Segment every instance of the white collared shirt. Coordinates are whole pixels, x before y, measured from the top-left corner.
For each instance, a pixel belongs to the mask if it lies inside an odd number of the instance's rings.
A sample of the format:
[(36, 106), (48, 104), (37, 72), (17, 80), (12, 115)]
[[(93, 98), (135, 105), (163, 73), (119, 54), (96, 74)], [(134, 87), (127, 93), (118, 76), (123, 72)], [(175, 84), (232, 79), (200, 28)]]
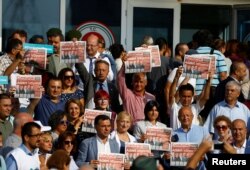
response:
[(103, 143), (101, 139), (97, 136), (97, 145), (98, 153), (111, 153), (110, 144), (109, 143), (109, 139), (105, 142), (107, 143)]
[(238, 155), (239, 154), (244, 154), (245, 153), (246, 143), (246, 138), (242, 146), (240, 147), (235, 146), (235, 144), (233, 144), (233, 146), (236, 150)]

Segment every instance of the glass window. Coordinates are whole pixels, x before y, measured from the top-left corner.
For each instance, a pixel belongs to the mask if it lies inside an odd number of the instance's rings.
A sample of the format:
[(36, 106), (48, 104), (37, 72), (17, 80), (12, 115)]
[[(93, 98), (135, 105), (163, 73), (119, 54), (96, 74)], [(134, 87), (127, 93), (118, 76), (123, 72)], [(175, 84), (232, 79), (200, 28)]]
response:
[(137, 47), (142, 45), (142, 41), (144, 36), (147, 35), (152, 36), (154, 40), (157, 38), (162, 37), (166, 39), (168, 43), (172, 44), (173, 40), (173, 9), (150, 8), (138, 7), (134, 7), (134, 11), (133, 32), (133, 47)]
[(237, 39), (243, 42), (248, 42), (249, 44), (250, 40), (250, 17), (249, 12), (250, 14), (250, 9), (240, 9), (238, 10), (237, 11)]
[(2, 27), (3, 31), (3, 49), (4, 49), (6, 41), (13, 31), (17, 29), (21, 29), (25, 30), (28, 34), (28, 39), (31, 38), (34, 34), (38, 34), (43, 35), (46, 42), (46, 33), (49, 28), (54, 27), (60, 27), (59, 23), (60, 19), (60, 0), (44, 0), (40, 1), (32, 0), (3, 0), (3, 23)]
[(121, 0), (92, 0), (88, 1), (82, 0), (67, 0), (66, 2), (67, 6), (66, 13), (66, 32), (71, 29), (75, 28), (81, 24), (88, 21), (95, 21), (100, 22), (106, 25), (112, 32), (114, 36), (115, 40), (115, 42), (120, 42), (121, 32)]

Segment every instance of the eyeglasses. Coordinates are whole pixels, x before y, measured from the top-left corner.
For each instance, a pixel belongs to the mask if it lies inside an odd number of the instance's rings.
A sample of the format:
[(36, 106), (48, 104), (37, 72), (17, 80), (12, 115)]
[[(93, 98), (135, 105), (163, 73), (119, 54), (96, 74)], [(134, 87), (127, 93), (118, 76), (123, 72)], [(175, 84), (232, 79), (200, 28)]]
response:
[(222, 129), (223, 130), (227, 130), (228, 127), (224, 125), (221, 126), (217, 125), (216, 128), (218, 130)]
[(36, 137), (37, 138), (41, 136), (42, 134), (40, 132), (39, 134), (27, 135), (30, 137)]
[(65, 74), (64, 78), (65, 80), (74, 79), (74, 78), (73, 74), (72, 76), (66, 76)]
[(69, 121), (61, 120), (59, 123), (63, 125), (68, 125), (69, 123)]
[(64, 141), (64, 144), (69, 145), (69, 144), (73, 145), (73, 141)]

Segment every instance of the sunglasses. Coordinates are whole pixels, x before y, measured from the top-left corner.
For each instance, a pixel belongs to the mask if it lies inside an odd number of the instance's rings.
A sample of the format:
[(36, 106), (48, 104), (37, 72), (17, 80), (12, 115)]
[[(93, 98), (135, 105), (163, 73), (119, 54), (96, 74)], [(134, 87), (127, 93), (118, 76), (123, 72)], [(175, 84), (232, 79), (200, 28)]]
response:
[(66, 76), (65, 74), (64, 79), (67, 80), (72, 79), (73, 81), (74, 77), (73, 75), (71, 76)]
[(68, 125), (69, 123), (69, 121), (61, 120), (59, 123), (64, 125)]
[(64, 141), (64, 144), (69, 145), (69, 144), (73, 145), (73, 141)]
[(220, 126), (219, 125), (217, 126), (216, 127), (217, 130), (223, 129), (221, 130), (227, 130), (228, 127), (224, 125)]

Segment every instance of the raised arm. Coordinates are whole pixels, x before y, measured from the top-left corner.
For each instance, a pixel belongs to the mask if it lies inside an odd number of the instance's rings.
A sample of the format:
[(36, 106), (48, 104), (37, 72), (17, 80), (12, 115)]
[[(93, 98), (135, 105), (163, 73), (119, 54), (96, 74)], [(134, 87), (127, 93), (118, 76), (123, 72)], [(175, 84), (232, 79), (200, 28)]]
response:
[(212, 78), (212, 74), (210, 72), (208, 80), (206, 82), (204, 90), (201, 94), (200, 98), (199, 99), (199, 103), (201, 109), (204, 105), (205, 105), (208, 100), (210, 96), (210, 90)]
[(85, 67), (83, 63), (77, 63), (76, 62), (75, 67), (77, 70), (79, 74), (80, 79), (81, 79), (84, 84), (84, 101), (86, 105), (91, 99), (92, 99), (94, 95), (93, 78), (92, 74), (89, 73)]
[(182, 69), (183, 68), (179, 67), (176, 72), (175, 77), (172, 84), (171, 83), (169, 94), (169, 100), (168, 104), (170, 104), (167, 106), (171, 107), (172, 106), (174, 102), (179, 100), (179, 96), (175, 94), (177, 93), (177, 90), (176, 89), (178, 81), (182, 73)]

